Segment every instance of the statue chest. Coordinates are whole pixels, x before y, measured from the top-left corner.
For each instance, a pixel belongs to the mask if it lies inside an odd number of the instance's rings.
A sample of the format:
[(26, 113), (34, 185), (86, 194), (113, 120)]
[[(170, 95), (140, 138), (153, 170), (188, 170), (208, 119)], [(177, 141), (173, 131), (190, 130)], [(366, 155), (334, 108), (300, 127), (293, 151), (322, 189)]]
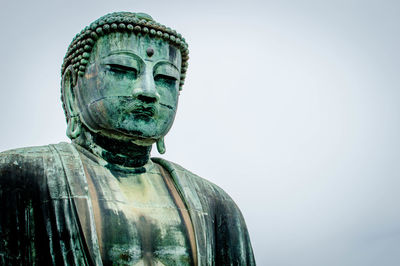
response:
[(90, 167), (90, 174), (96, 193), (92, 198), (96, 223), (97, 232), (102, 259), (105, 265), (109, 264), (126, 265), (192, 265), (191, 251), (186, 228), (179, 211), (163, 178), (158, 168), (153, 166), (147, 167), (145, 173), (135, 174), (126, 174), (115, 171), (107, 171), (101, 166)]

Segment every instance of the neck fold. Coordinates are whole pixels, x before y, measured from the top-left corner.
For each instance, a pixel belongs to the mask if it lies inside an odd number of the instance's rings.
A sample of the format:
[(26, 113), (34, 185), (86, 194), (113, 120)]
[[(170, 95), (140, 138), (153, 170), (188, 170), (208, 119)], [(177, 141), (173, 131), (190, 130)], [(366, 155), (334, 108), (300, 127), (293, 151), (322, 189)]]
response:
[(151, 146), (141, 146), (128, 141), (114, 139), (90, 132), (87, 130), (82, 130), (84, 131), (79, 138), (75, 139), (73, 142), (85, 148), (94, 154), (104, 159), (109, 163), (125, 167), (140, 167), (145, 165), (149, 160), (150, 156)]

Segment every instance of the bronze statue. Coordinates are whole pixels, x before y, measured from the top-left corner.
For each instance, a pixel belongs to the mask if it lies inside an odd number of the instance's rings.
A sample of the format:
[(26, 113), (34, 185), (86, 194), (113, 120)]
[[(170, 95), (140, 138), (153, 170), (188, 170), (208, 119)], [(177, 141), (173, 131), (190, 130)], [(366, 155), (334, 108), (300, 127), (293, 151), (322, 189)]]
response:
[(160, 153), (165, 153), (164, 138), (172, 125), (176, 113), (179, 93), (183, 85), (188, 64), (188, 47), (183, 37), (175, 31), (156, 22), (147, 14), (140, 13), (118, 12), (105, 15), (80, 32), (69, 46), (62, 68), (62, 99), (67, 121), (67, 134), (73, 142), (5, 151), (0, 154), (0, 264), (5, 265), (236, 265), (254, 265), (255, 263), (245, 222), (237, 206), (223, 190), (174, 163), (158, 158), (150, 158), (151, 145), (155, 142)]

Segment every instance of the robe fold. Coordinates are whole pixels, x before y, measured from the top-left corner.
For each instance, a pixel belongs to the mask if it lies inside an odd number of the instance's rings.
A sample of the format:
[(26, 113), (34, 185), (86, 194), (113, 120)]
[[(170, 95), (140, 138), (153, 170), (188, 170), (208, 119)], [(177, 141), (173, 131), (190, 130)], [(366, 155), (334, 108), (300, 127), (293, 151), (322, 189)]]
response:
[[(53, 145), (17, 149), (0, 153), (0, 265), (102, 265), (88, 185), (79, 152), (71, 143), (60, 143)], [(222, 189), (178, 165), (160, 158), (152, 158), (153, 162), (160, 165), (169, 173), (176, 188), (189, 212), (194, 231), (197, 254), (197, 265), (255, 265), (255, 262), (246, 225), (239, 209), (233, 201)]]

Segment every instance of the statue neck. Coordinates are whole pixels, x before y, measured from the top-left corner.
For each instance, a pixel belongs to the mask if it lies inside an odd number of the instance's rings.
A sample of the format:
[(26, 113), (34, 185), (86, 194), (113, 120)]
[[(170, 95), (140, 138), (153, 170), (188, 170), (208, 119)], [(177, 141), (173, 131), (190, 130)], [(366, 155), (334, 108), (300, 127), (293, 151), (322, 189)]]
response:
[(89, 130), (82, 128), (82, 134), (77, 138), (73, 142), (85, 148), (94, 154), (102, 158), (108, 162), (108, 163), (124, 167), (135, 167), (133, 168), (144, 166), (149, 160), (150, 156), (151, 146), (141, 146), (128, 141), (114, 139), (90, 132)]

